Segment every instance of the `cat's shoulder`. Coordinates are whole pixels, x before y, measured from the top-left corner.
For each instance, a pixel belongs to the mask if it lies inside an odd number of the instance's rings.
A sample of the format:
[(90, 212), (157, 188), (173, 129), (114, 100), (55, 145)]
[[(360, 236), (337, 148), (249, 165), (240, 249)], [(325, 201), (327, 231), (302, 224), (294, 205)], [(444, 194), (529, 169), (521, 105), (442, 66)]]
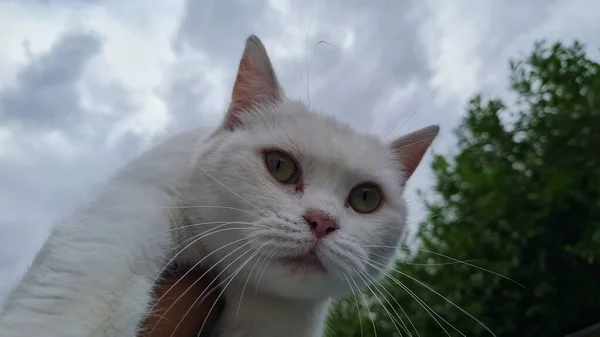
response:
[(210, 131), (203, 128), (199, 128), (173, 135), (152, 146), (148, 149), (122, 167), (112, 181), (118, 183), (128, 182), (155, 183), (165, 183), (170, 185), (176, 181), (180, 180), (189, 170), (191, 166), (195, 164), (197, 153), (203, 148)]

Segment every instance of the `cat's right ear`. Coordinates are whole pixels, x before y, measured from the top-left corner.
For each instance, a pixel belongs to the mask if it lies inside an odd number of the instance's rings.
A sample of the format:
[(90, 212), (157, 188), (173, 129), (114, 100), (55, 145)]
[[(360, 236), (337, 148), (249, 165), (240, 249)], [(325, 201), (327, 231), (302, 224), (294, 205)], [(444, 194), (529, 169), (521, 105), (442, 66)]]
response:
[(391, 148), (405, 176), (404, 177), (407, 181), (412, 175), (420, 163), (425, 154), (438, 134), (440, 129), (438, 125), (432, 125), (418, 130), (404, 136), (398, 138), (391, 143)]
[(239, 66), (232, 93), (231, 102), (228, 108), (223, 127), (228, 130), (232, 130), (241, 125), (243, 114), (251, 114), (256, 108), (264, 105), (275, 104), (282, 99), (283, 93), (280, 87), (270, 60), (266, 50), (260, 39), (256, 35), (252, 35), (246, 39), (245, 48)]

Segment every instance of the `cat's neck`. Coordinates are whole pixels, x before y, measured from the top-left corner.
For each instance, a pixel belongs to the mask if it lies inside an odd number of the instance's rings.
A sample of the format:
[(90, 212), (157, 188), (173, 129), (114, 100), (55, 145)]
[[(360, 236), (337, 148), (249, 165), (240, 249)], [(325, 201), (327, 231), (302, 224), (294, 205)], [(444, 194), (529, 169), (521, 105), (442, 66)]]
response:
[(288, 336), (293, 337), (318, 337), (322, 336), (327, 311), (329, 307), (329, 300), (320, 301), (302, 300), (296, 300), (274, 296), (254, 291), (250, 285), (246, 288), (240, 301), (242, 287), (234, 283), (226, 289), (226, 304), (221, 321), (225, 325), (220, 328), (228, 332), (227, 337), (257, 336), (266, 337)]

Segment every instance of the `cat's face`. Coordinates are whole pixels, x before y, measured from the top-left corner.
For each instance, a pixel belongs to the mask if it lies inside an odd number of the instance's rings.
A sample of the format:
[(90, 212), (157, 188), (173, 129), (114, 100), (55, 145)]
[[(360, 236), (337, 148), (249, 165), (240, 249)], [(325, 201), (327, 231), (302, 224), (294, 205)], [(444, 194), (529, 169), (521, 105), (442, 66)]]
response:
[[(309, 111), (304, 104), (284, 98), (261, 42), (252, 36), (247, 43), (228, 115), (222, 127), (211, 138), (199, 158), (196, 190), (201, 197), (194, 198), (197, 203), (228, 207), (196, 210), (191, 212), (193, 221), (219, 222), (209, 226), (212, 232), (201, 241), (213, 254), (211, 263), (219, 262), (216, 269), (234, 277), (234, 282), (241, 283), (284, 297), (319, 299), (343, 295), (380, 277), (392, 262), (390, 246), (397, 246), (404, 231), (407, 213), (403, 195), (404, 183), (417, 166), (423, 154), (437, 133), (437, 127), (428, 128), (387, 145), (375, 137), (358, 133), (330, 117)], [(192, 236), (208, 231), (206, 226), (190, 227)], [(401, 156), (407, 157), (404, 164)]]

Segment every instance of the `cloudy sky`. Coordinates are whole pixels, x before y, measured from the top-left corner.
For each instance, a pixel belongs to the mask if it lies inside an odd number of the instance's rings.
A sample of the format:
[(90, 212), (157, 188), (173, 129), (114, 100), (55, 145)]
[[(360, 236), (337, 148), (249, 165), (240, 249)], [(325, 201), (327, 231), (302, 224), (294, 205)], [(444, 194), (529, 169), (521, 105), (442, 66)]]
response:
[[(458, 0), (373, 0), (294, 1), (290, 0), (0, 0), (0, 298), (14, 284), (57, 218), (66, 215), (115, 169), (143, 150), (170, 135), (192, 127), (217, 123), (223, 114), (245, 37), (254, 32), (264, 41), (288, 96), (302, 99), (362, 130), (390, 137), (433, 123), (442, 125), (442, 134), (434, 146), (436, 153), (452, 150), (452, 129), (463, 115), (465, 102), (475, 92), (501, 96), (506, 94), (508, 58), (526, 54), (536, 39), (580, 40), (588, 45), (589, 53), (596, 56), (600, 42), (600, 2), (595, 0), (534, 0), (530, 1)], [(415, 208), (410, 221), (417, 222), (424, 215), (413, 189), (430, 187), (433, 178), (427, 160), (411, 181), (409, 199)]]

